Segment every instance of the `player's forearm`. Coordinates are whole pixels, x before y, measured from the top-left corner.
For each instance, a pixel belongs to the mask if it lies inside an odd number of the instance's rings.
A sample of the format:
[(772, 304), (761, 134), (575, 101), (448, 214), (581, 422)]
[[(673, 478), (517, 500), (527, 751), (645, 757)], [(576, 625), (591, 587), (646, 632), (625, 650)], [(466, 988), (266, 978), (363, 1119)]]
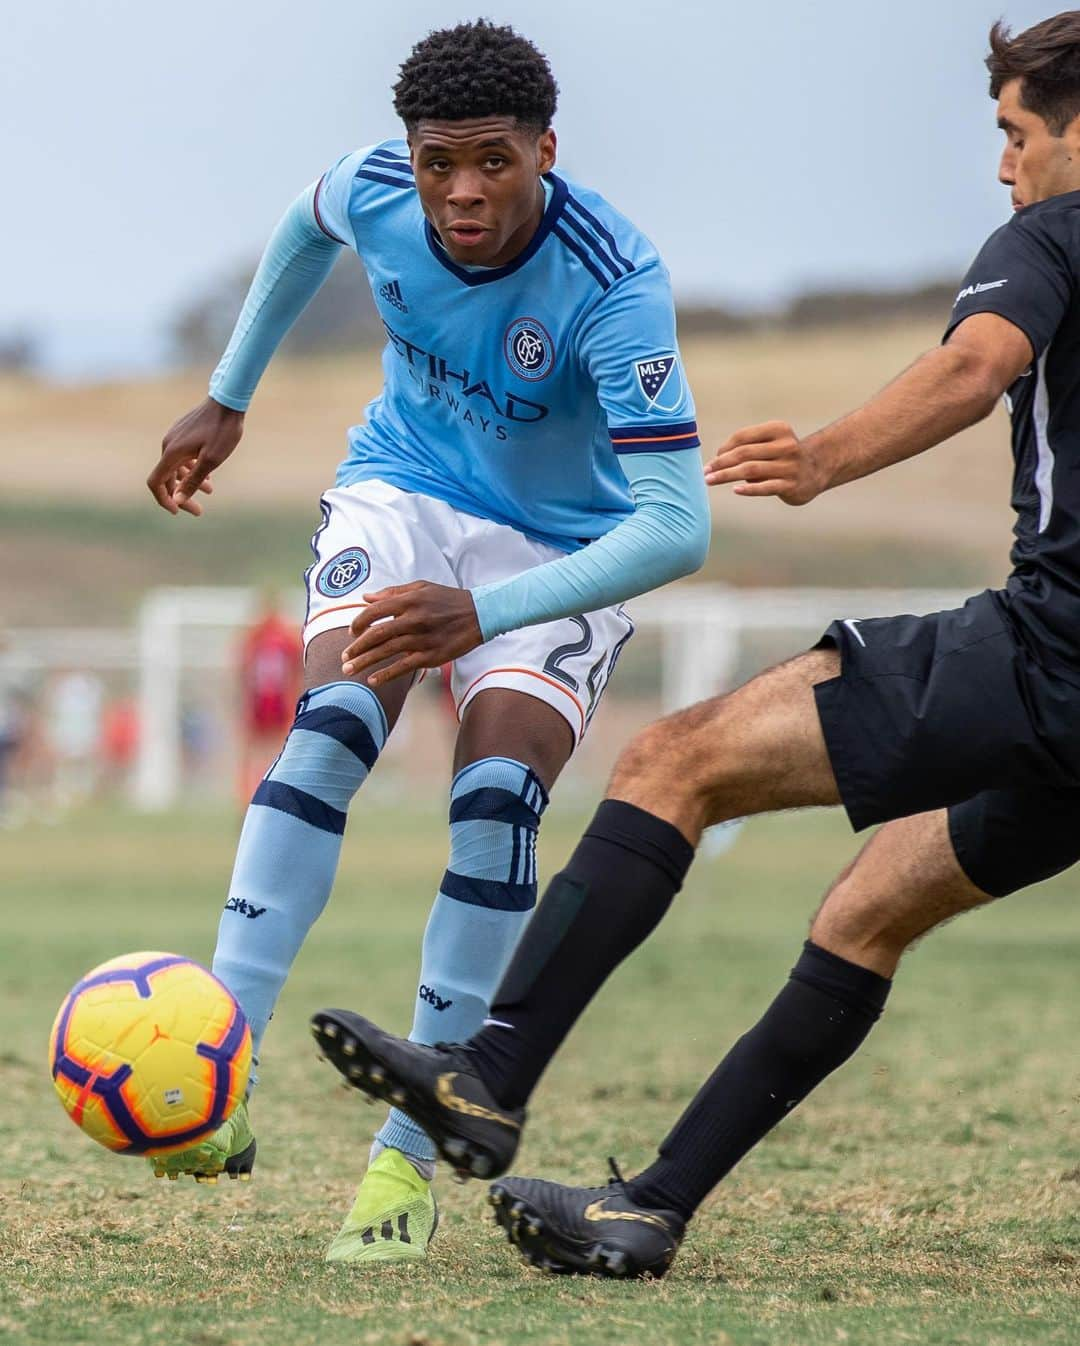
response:
[(604, 536), (575, 553), (472, 592), (478, 619), (485, 641), (505, 631), (596, 610), (631, 598), (700, 569), (707, 554), (711, 532), (711, 520), (697, 452), (685, 449), (679, 453), (635, 455), (628, 475), (635, 500), (635, 511)]
[(233, 410), (246, 411), (261, 376), (285, 334), (326, 279), (341, 248), (321, 231), (316, 222), (313, 204), (315, 187), (311, 186), (289, 207), (271, 236), (226, 349), (210, 381), (210, 397)]
[(825, 490), (859, 478), (919, 454), (984, 418), (991, 412), (1001, 391), (987, 375), (984, 365), (968, 351), (946, 345), (924, 355), (882, 391), (857, 410), (803, 440), (804, 451), (818, 458)]

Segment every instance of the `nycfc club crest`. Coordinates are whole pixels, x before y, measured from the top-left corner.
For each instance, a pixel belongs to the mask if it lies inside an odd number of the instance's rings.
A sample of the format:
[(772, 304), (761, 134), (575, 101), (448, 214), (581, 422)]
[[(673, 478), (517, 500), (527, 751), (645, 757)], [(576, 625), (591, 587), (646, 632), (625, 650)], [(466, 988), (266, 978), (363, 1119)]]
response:
[(681, 377), (677, 371), (678, 358), (674, 355), (663, 355), (636, 362), (634, 367), (638, 382), (647, 402), (651, 405), (657, 405), (664, 410), (664, 405), (659, 400), (666, 387), (669, 395), (668, 404), (672, 407), (677, 406), (682, 394)]
[(508, 327), (504, 339), (504, 355), (511, 369), (519, 378), (528, 381), (535, 381), (545, 378), (553, 367), (555, 355), (554, 342), (544, 326), (538, 320), (531, 318), (519, 318)]
[(324, 596), (332, 598), (341, 596), (354, 590), (365, 582), (369, 577), (371, 568), (368, 555), (363, 548), (353, 547), (340, 552), (324, 564), (316, 578), (316, 590)]

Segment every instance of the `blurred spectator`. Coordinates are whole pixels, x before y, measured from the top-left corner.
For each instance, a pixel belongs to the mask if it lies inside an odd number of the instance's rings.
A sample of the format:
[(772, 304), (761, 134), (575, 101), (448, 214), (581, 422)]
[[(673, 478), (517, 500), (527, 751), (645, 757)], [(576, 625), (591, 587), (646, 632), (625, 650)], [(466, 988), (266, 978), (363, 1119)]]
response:
[(185, 702), (181, 710), (180, 721), (181, 744), (184, 778), (192, 786), (198, 788), (205, 786), (221, 789), (221, 779), (215, 773), (215, 760), (216, 750), (220, 745), (222, 731), (219, 717), (206, 705)]
[(106, 781), (111, 791), (121, 793), (127, 784), (137, 755), (139, 737), (139, 725), (137, 701), (132, 695), (125, 695), (110, 700), (104, 710), (101, 733), (101, 753)]
[(302, 684), (302, 644), (296, 623), (282, 616), (276, 596), (267, 595), (259, 618), (246, 634), (240, 652), (239, 682), (241, 698), (241, 749), (238, 788), (242, 803), (249, 801), (261, 777), (279, 751), (293, 719)]
[(6, 820), (10, 811), (13, 777), (19, 760), (25, 753), (31, 730), (31, 685), (29, 676), (14, 660), (8, 635), (0, 630), (0, 820)]
[(47, 688), (44, 709), (44, 727), (55, 762), (55, 772), (53, 788), (54, 803), (61, 808), (67, 808), (83, 802), (92, 795), (100, 773), (99, 751), (101, 746), (104, 687), (99, 676), (83, 671), (71, 671), (57, 676)]

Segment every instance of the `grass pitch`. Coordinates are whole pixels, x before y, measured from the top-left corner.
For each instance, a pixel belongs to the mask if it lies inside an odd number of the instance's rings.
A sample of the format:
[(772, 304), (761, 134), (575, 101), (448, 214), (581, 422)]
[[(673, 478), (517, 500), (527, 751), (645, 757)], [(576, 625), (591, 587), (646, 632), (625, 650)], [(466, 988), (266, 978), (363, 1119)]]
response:
[[(305, 1023), (312, 1008), (346, 1003), (404, 1030), (414, 994), (418, 939), (445, 850), (441, 812), (370, 800), (357, 807), (334, 900), (301, 956), (269, 1034), (254, 1112), (261, 1154), (251, 1186), (153, 1182), (142, 1162), (107, 1155), (77, 1133), (53, 1097), (46, 1066), (47, 1029), (65, 989), (93, 963), (128, 949), (165, 947), (209, 959), (238, 820), (210, 812), (150, 820), (94, 811), (60, 826), (0, 834), (6, 927), (0, 950), (0, 1341), (44, 1345), (114, 1341), (195, 1346), (465, 1345), (469, 1343), (646, 1343), (650, 1346), (825, 1346), (1069, 1344), (1080, 1342), (1080, 1177), (1076, 970), (1080, 928), (1075, 875), (958, 921), (908, 957), (887, 1013), (864, 1049), (737, 1169), (702, 1210), (667, 1281), (640, 1285), (548, 1278), (524, 1268), (487, 1218), (483, 1185), (439, 1182), (444, 1221), (427, 1266), (362, 1272), (323, 1264), (321, 1255), (349, 1204), (371, 1132), (381, 1118), (315, 1060)], [(664, 926), (606, 988), (537, 1093), (518, 1171), (601, 1183), (608, 1153), (634, 1172), (727, 1045), (761, 1013), (791, 966), (817, 895), (853, 846), (840, 816), (803, 814), (752, 823), (729, 855), (699, 862)], [(557, 796), (542, 841), (543, 873), (552, 873), (582, 823)]]

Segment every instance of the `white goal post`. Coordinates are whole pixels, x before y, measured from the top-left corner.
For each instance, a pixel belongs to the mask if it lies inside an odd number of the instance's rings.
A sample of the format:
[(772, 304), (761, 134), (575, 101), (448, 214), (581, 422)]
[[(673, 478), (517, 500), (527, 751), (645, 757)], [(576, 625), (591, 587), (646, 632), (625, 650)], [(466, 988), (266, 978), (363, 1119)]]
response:
[[(729, 689), (735, 680), (743, 644), (753, 632), (792, 632), (794, 639), (786, 653), (795, 653), (808, 638), (815, 639), (833, 619), (929, 612), (961, 605), (967, 594), (958, 590), (826, 589), (737, 589), (722, 585), (684, 583), (628, 604), (638, 631), (653, 630), (660, 638), (660, 710), (668, 711)], [(149, 591), (139, 612), (133, 653), (137, 668), (140, 738), (131, 792), (136, 806), (149, 812), (167, 809), (177, 801), (182, 786), (181, 674), (184, 669), (223, 674), (229, 667), (238, 633), (257, 615), (258, 591), (241, 587), (169, 587)], [(297, 599), (297, 618), (302, 611), (302, 599)]]

